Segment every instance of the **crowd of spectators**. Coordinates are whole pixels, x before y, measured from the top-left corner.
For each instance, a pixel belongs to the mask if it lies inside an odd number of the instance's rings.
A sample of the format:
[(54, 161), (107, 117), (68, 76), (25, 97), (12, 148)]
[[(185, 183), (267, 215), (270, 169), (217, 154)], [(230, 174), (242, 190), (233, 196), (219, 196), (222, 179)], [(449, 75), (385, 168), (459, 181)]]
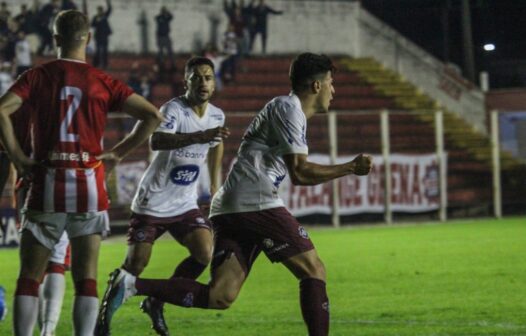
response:
[[(33, 0), (31, 4), (27, 2), (20, 5), (18, 14), (14, 15), (5, 1), (0, 3), (0, 87), (4, 86), (32, 66), (32, 51), (40, 56), (54, 53), (52, 29), (53, 20), (60, 10), (79, 9), (74, 0)], [(227, 28), (218, 44), (208, 43), (201, 54), (211, 58), (216, 66), (216, 74), (219, 90), (222, 85), (235, 80), (239, 62), (252, 53), (255, 39), (260, 36), (262, 53), (266, 53), (267, 33), (267, 23), (269, 14), (282, 14), (282, 12), (269, 7), (264, 0), (251, 0), (249, 4), (242, 0), (224, 0), (223, 7), (228, 20)], [(174, 58), (171, 24), (174, 18), (173, 13), (166, 6), (162, 6), (159, 12), (154, 18), (157, 52), (155, 68), (148, 71), (149, 75), (139, 75), (146, 71), (139, 67), (132, 69), (130, 77), (130, 85), (147, 95), (156, 83), (173, 83), (177, 71)], [(96, 12), (90, 19), (93, 33), (93, 65), (104, 69), (108, 67), (108, 50), (111, 33), (110, 16), (112, 12), (111, 0), (106, 0), (106, 6), (98, 6)], [(174, 83), (172, 92), (177, 92), (179, 88)]]

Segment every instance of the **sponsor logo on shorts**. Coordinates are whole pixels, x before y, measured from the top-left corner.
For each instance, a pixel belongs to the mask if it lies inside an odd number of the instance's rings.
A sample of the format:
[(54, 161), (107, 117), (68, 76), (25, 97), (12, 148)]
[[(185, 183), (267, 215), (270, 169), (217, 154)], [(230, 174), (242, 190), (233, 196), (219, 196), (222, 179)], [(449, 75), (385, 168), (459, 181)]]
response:
[(199, 224), (204, 224), (206, 223), (205, 219), (201, 217), (197, 217), (196, 219), (196, 223)]
[(183, 303), (184, 307), (192, 307), (194, 303), (194, 297), (193, 293), (187, 293), (183, 300)]
[(330, 311), (330, 307), (329, 302), (325, 302), (323, 303), (322, 304), (322, 309), (328, 312)]
[(277, 246), (269, 250), (268, 249), (268, 254), (273, 254), (282, 250), (290, 246), (289, 245), (288, 243), (287, 243), (283, 243), (285, 244), (279, 245)]
[(274, 244), (274, 243), (271, 239), (267, 238), (263, 240), (263, 246), (268, 249), (272, 248)]
[(303, 238), (308, 239), (309, 237), (307, 231), (301, 226), (299, 226), (298, 231), (299, 231), (299, 235)]
[(139, 241), (144, 241), (146, 238), (146, 233), (142, 230), (137, 230), (135, 233), (135, 240), (141, 242)]
[(199, 175), (199, 166), (195, 165), (184, 165), (173, 168), (169, 174), (172, 182), (178, 185), (189, 185), (196, 181)]

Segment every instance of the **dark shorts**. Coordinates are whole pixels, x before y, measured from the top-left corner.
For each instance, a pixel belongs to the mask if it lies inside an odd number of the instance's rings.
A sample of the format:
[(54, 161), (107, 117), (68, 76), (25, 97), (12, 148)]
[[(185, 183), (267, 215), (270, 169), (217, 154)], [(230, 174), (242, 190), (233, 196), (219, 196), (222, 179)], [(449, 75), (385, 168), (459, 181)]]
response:
[(181, 244), (186, 235), (196, 229), (202, 228), (212, 230), (211, 222), (197, 209), (193, 209), (181, 215), (173, 217), (158, 217), (132, 213), (127, 236), (129, 245), (145, 242), (153, 244), (155, 240), (167, 231)]
[(262, 250), (272, 262), (281, 262), (291, 257), (315, 249), (306, 231), (289, 211), (281, 207), (261, 211), (227, 214), (211, 217), (214, 226), (215, 238), (214, 257), (212, 263), (212, 272), (227, 258), (234, 254), (240, 263), (246, 274), (248, 274), (253, 264)]

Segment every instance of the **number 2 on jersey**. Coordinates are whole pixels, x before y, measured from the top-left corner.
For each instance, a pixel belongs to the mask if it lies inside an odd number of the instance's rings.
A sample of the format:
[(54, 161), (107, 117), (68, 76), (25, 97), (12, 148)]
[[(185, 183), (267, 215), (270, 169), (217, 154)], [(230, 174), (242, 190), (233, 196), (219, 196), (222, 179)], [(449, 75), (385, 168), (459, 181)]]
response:
[(77, 111), (79, 107), (82, 96), (82, 91), (76, 87), (66, 86), (61, 89), (60, 98), (62, 100), (66, 100), (67, 102), (69, 96), (72, 96), (73, 98), (67, 109), (66, 115), (60, 126), (60, 142), (78, 142), (79, 138), (79, 135), (74, 133), (69, 133), (68, 130)]

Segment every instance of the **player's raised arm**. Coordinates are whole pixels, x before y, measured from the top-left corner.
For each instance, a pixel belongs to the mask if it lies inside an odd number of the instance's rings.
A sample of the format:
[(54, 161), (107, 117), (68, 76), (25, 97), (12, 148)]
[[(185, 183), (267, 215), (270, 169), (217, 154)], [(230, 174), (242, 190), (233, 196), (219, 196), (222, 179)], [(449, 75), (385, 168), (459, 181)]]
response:
[(351, 161), (343, 164), (333, 165), (322, 165), (307, 161), (307, 155), (301, 154), (288, 154), (283, 157), (287, 167), (291, 180), (294, 185), (314, 185), (326, 182), (349, 174), (362, 175), (367, 175), (370, 171), (372, 167), (372, 157), (368, 155), (360, 154)]
[(13, 126), (10, 119), (10, 115), (19, 109), (23, 102), (19, 96), (10, 92), (8, 92), (0, 98), (0, 141), (3, 145), (5, 149), (19, 173), (23, 175), (28, 171), (31, 166), (35, 164), (35, 161), (27, 157), (22, 150), (20, 145), (16, 139), (14, 132)]
[(152, 136), (150, 141), (151, 149), (154, 150), (171, 150), (180, 148), (195, 144), (201, 144), (216, 141), (221, 141), (230, 135), (230, 131), (225, 127), (216, 127), (209, 130), (190, 133), (178, 133), (174, 134), (161, 132), (155, 132)]
[(159, 125), (163, 118), (155, 106), (154, 106), (141, 96), (136, 94), (131, 94), (124, 103), (122, 111), (140, 120), (129, 135), (107, 152), (104, 153), (97, 158), (100, 159), (108, 159), (119, 160), (126, 156), (130, 152), (145, 141), (155, 130)]

